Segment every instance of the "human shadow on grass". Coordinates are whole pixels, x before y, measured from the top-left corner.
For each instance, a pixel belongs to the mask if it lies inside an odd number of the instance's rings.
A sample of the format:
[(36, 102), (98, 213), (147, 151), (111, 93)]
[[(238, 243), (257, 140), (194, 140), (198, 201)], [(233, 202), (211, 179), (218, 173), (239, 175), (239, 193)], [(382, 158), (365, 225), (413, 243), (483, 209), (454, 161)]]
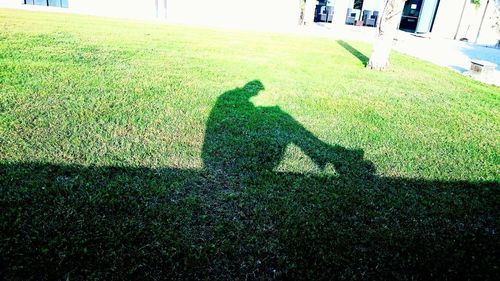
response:
[[(499, 196), (498, 182), (438, 181), (377, 176), (373, 164), (364, 157), (362, 151), (322, 142), (289, 115), (277, 107), (256, 107), (249, 100), (265, 87), (258, 81), (253, 81), (240, 88), (230, 90), (219, 97), (207, 121), (206, 137), (202, 152), (205, 168), (200, 170), (193, 169), (83, 166), (42, 163), (0, 163), (0, 270), (5, 280), (18, 279), (70, 280), (100, 279), (134, 280), (138, 279), (171, 280), (221, 279), (228, 280), (273, 279), (277, 280), (406, 279), (473, 279), (492, 280), (498, 275), (499, 247)], [(321, 175), (279, 172), (274, 171), (282, 158), (287, 144), (295, 143), (321, 168), (330, 162), (337, 171), (337, 175)]]
[(369, 58), (348, 43), (342, 40), (337, 40), (337, 43), (357, 58), (362, 62), (363, 66), (365, 66), (368, 64)]
[(202, 153), (205, 169), (212, 174), (234, 176), (253, 176), (257, 174), (272, 173), (281, 161), (289, 144), (295, 144), (323, 170), (328, 162), (333, 165), (338, 173), (343, 176), (354, 177), (372, 177), (375, 171), (374, 165), (369, 161), (363, 160), (363, 150), (350, 150), (338, 145), (330, 145), (320, 140), (305, 128), (291, 116), (276, 106), (268, 107), (257, 107), (249, 100), (265, 88), (260, 81), (254, 80), (242, 87), (226, 92), (218, 98), (207, 121), (205, 137)]

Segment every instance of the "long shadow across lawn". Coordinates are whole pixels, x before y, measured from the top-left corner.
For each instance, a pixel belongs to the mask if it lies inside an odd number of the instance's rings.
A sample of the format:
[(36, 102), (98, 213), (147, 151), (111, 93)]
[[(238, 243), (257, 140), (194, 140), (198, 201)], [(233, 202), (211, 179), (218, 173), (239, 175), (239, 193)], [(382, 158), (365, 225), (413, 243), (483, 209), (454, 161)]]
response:
[(368, 64), (369, 60), (369, 58), (348, 43), (342, 40), (337, 40), (337, 43), (361, 61), (364, 66), (365, 66)]
[[(497, 182), (434, 181), (376, 176), (374, 165), (363, 157), (363, 151), (323, 143), (290, 116), (277, 107), (256, 107), (248, 100), (264, 88), (260, 81), (252, 81), (243, 87), (226, 92), (217, 101), (207, 122), (206, 136), (202, 154), (205, 165), (203, 170), (159, 169), (124, 167), (89, 167), (40, 163), (20, 163), (0, 164), (0, 267), (4, 279), (83, 280), (87, 279), (164, 280), (220, 279), (225, 280), (276, 279), (288, 280), (377, 279), (492, 279), (499, 274), (499, 191)], [(337, 171), (337, 176), (321, 176), (273, 171), (282, 159), (286, 146), (295, 142), (320, 168), (331, 162)]]

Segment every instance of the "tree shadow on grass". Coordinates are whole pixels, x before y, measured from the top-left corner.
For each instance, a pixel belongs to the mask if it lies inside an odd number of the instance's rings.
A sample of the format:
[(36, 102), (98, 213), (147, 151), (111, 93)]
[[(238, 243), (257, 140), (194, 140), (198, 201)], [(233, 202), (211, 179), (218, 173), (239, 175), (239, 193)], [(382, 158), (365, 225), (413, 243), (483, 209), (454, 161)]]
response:
[(369, 58), (355, 48), (353, 47), (348, 43), (342, 40), (337, 40), (337, 43), (361, 61), (364, 67), (365, 66), (368, 64)]
[[(246, 279), (311, 280), (354, 279), (408, 279), (449, 278), (492, 279), (498, 275), (499, 247), (499, 191), (497, 182), (434, 181), (377, 176), (372, 163), (363, 158), (363, 152), (323, 143), (279, 107), (256, 107), (247, 100), (264, 88), (260, 82), (252, 81), (243, 87), (226, 92), (218, 100), (207, 122), (207, 131), (202, 156), (206, 166), (203, 170), (159, 169), (124, 167), (90, 167), (41, 163), (0, 163), (0, 249), (2, 254), (0, 265), (5, 279), (133, 279), (182, 280), (205, 279), (241, 280)], [(330, 176), (279, 172), (273, 171), (282, 158), (286, 145), (295, 143), (320, 167), (332, 162), (338, 174)]]

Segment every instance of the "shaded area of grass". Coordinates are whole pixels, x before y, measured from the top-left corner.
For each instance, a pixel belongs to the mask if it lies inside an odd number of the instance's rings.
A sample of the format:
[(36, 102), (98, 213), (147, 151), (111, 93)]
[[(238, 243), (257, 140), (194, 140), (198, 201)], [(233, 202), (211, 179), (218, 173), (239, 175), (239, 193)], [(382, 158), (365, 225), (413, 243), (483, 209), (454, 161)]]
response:
[(368, 64), (369, 58), (361, 52), (359, 51), (348, 43), (342, 40), (337, 40), (338, 44), (343, 47), (343, 48), (349, 52), (354, 56), (360, 60), (363, 64), (365, 66)]
[[(401, 279), (408, 280), (433, 278), (450, 279), (463, 277), (492, 280), (498, 273), (498, 226), (500, 191), (497, 182), (433, 181), (377, 176), (374, 164), (363, 158), (364, 152), (323, 143), (296, 121), (277, 107), (256, 107), (248, 100), (265, 88), (261, 81), (251, 81), (243, 87), (228, 91), (219, 97), (208, 118), (202, 154), (204, 169), (145, 168), (14, 163), (0, 165), (1, 238), (2, 266), (6, 279), (31, 278), (36, 275), (48, 279), (201, 279), (262, 280)], [(323, 175), (275, 172), (289, 143), (296, 143), (322, 170), (330, 163), (336, 174)]]
[(5, 279), (89, 280), (172, 279), (240, 280), (265, 279), (331, 280), (444, 279), (492, 279), (499, 274), (499, 189), (498, 185), (499, 89), (475, 82), (447, 70), (394, 53), (390, 71), (381, 73), (365, 70), (359, 62), (365, 60), (370, 47), (354, 42), (338, 43), (333, 40), (211, 30), (122, 21), (90, 17), (0, 10), (0, 85), (0, 272)]
[(285, 173), (262, 173), (237, 181), (213, 176), (210, 172), (192, 170), (72, 166), (31, 163), (0, 165), (2, 214), (1, 221), (3, 271), (7, 279), (42, 277), (52, 280), (68, 279), (169, 279), (173, 278), (188, 279), (368, 279), (373, 280), (402, 279), (454, 279), (463, 277), (493, 280), (498, 273), (498, 214), (499, 191), (496, 183), (440, 182), (380, 177), (361, 179), (346, 177), (331, 177)]

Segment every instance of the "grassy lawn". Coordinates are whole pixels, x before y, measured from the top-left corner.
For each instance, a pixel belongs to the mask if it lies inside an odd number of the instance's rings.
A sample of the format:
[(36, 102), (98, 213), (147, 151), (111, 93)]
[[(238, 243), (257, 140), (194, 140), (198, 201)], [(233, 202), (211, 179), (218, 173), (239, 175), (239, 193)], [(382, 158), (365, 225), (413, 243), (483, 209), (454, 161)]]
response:
[(376, 72), (363, 69), (372, 47), (362, 43), (282, 35), (216, 30), (71, 15), (0, 10), (0, 276), (7, 280), (257, 280), (330, 280), (334, 279), (363, 280), (493, 279), (500, 274), (500, 88), (474, 82), (452, 71), (393, 52), (390, 71)]

